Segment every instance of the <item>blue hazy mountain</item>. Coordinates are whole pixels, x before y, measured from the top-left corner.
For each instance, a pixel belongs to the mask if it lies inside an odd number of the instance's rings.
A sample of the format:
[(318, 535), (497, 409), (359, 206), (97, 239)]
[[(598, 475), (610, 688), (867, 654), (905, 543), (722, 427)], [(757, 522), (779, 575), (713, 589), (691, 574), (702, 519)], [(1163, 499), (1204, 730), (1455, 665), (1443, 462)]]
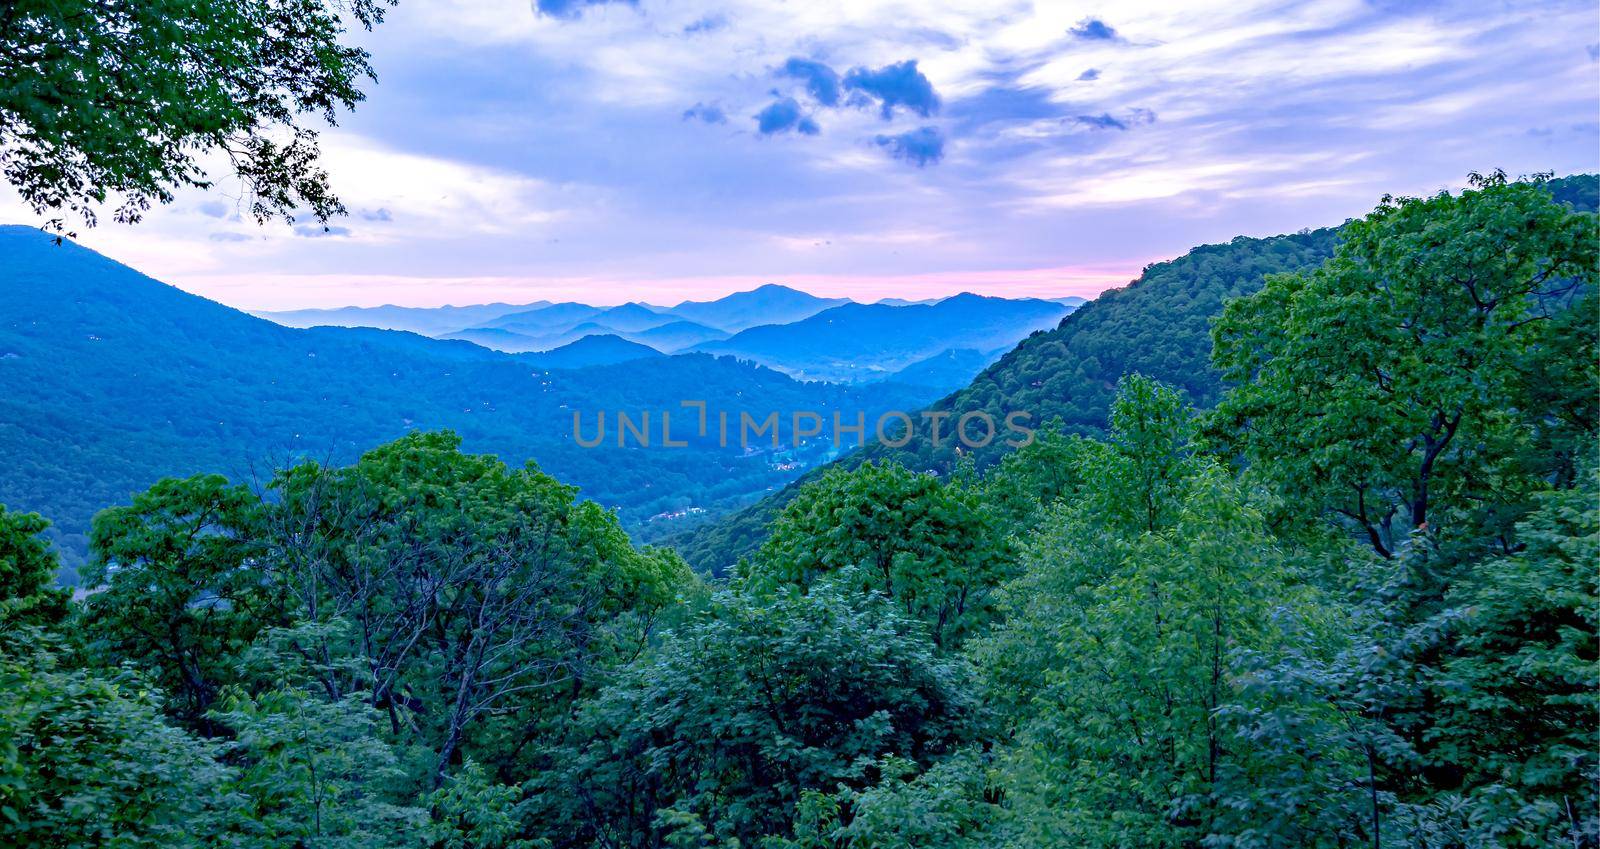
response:
[(671, 308), (671, 313), (682, 318), (733, 333), (758, 325), (785, 324), (808, 318), (826, 309), (850, 303), (846, 298), (821, 298), (802, 291), (776, 284), (767, 284), (750, 291), (736, 293), (716, 300), (704, 302), (684, 301)]
[(506, 353), (516, 353), (546, 350), (549, 346), (543, 344), (542, 337), (535, 337), (500, 328), (475, 328), (437, 337), (438, 341), (459, 341)]
[[(82, 561), (90, 517), (165, 476), (217, 471), (243, 481), (257, 480), (277, 464), (300, 457), (342, 461), (414, 429), (453, 428), (469, 450), (494, 453), (516, 465), (530, 459), (602, 504), (618, 509), (631, 528), (655, 513), (698, 505), (713, 514), (752, 499), (799, 474), (762, 455), (695, 439), (683, 449), (618, 447), (579, 448), (572, 437), (575, 414), (593, 428), (599, 412), (646, 411), (678, 411), (683, 399), (705, 400), (710, 409), (763, 416), (778, 409), (877, 415), (888, 409), (913, 409), (934, 398), (927, 390), (890, 385), (858, 388), (798, 381), (753, 364), (703, 355), (656, 356), (565, 371), (464, 343), (371, 329), (292, 329), (180, 291), (70, 242), (60, 246), (33, 227), (0, 227), (0, 503), (19, 510), (37, 510), (57, 524), (52, 533), (70, 564)], [(824, 459), (827, 446), (808, 447), (796, 457), (808, 466)]]
[(950, 349), (914, 363), (889, 376), (888, 380), (903, 384), (929, 387), (941, 395), (967, 386), (981, 372), (1000, 358), (1004, 350), (986, 352), (973, 349)]
[(679, 320), (631, 334), (617, 334), (633, 341), (648, 345), (659, 350), (670, 353), (704, 343), (727, 338), (730, 334), (723, 330), (687, 320)]
[(515, 305), (500, 303), (466, 306), (446, 306), (430, 308), (405, 307), (389, 305), (368, 308), (352, 307), (282, 311), (259, 311), (254, 314), (286, 326), (303, 328), (317, 326), (362, 327), (407, 331), (429, 336), (438, 336), (463, 328), (481, 325), (508, 314), (537, 309), (550, 305), (547, 300), (529, 304)]
[(638, 332), (669, 324), (677, 320), (672, 316), (659, 313), (638, 303), (629, 303), (606, 309), (592, 319), (595, 323), (616, 331), (629, 332)]
[(961, 294), (930, 305), (845, 304), (790, 324), (753, 327), (724, 340), (698, 345), (694, 350), (739, 356), (801, 378), (844, 382), (878, 380), (948, 349), (974, 349), (984, 351), (1009, 348), (1033, 332), (1052, 328), (1072, 310), (1060, 304), (1036, 299), (1017, 300)]
[(582, 322), (591, 320), (603, 312), (604, 308), (569, 302), (548, 305), (534, 309), (508, 313), (476, 326), (457, 328), (461, 330), (469, 329), (490, 328), (505, 329), (530, 335), (537, 335), (565, 329)]
[(560, 347), (538, 353), (526, 354), (521, 357), (524, 361), (546, 368), (557, 369), (570, 369), (601, 365), (609, 365), (665, 355), (651, 347), (608, 334), (586, 336)]

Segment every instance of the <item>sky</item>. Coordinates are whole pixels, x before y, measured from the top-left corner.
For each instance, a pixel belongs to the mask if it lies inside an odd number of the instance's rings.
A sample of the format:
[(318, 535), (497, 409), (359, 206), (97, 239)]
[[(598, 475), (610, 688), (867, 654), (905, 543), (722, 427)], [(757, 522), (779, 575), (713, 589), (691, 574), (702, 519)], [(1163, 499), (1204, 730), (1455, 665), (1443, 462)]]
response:
[[(1600, 10), (1594, 2), (1331, 0), (1327, 2), (1015, 2), (1007, 0), (404, 0), (374, 33), (358, 35), (380, 76), (357, 111), (322, 133), (326, 165), (351, 215), (322, 228), (249, 221), (237, 182), (221, 178), (210, 192), (185, 192), (138, 224), (79, 228), (81, 242), (177, 287), (244, 309), (579, 300), (598, 304), (709, 299), (770, 281), (828, 296), (925, 298), (967, 291), (1010, 296), (1091, 296), (1195, 245), (1331, 225), (1368, 212), (1384, 194), (1421, 195), (1462, 186), (1471, 170), (1572, 173), (1600, 169)], [(37, 222), (8, 189), (0, 189), (0, 221)]]

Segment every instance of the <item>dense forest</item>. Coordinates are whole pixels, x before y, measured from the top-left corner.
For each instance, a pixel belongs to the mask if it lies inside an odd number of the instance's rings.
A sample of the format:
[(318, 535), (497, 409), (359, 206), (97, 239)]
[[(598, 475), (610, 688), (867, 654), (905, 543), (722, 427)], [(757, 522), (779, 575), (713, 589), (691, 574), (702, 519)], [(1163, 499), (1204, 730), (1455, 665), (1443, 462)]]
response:
[[(53, 587), (57, 564), (37, 514), (0, 511), (0, 845), (14, 847), (503, 847), (1409, 847), (1600, 846), (1597, 669), (1597, 473), (1596, 217), (1555, 202), (1544, 184), (1489, 175), (1461, 194), (1389, 200), (1342, 229), (1328, 258), (1226, 302), (1210, 333), (1216, 395), (1136, 372), (1115, 380), (1102, 426), (1087, 434), (1066, 426), (986, 466), (962, 457), (942, 476), (885, 460), (832, 468), (796, 491), (757, 550), (723, 580), (700, 577), (669, 549), (634, 547), (614, 517), (543, 471), (465, 452), (454, 433), (412, 433), (343, 464), (298, 460), (253, 483), (207, 474), (164, 481), (95, 517), (80, 597)], [(1307, 251), (1335, 240), (1319, 233), (1292, 243)]]
[[(1258, 292), (1270, 276), (1313, 269), (1332, 257), (1341, 235), (1336, 227), (1260, 239), (1241, 236), (1223, 244), (1201, 246), (1176, 259), (1151, 265), (1127, 287), (1107, 292), (1065, 318), (1057, 329), (1031, 335), (962, 389), (931, 405), (929, 412), (950, 414), (950, 422), (969, 412), (983, 411), (999, 422), (1012, 412), (1026, 412), (1035, 425), (1048, 424), (1066, 433), (1102, 436), (1119, 377), (1135, 372), (1165, 382), (1202, 410), (1214, 406), (1225, 388), (1220, 368), (1211, 362), (1211, 328), (1226, 301)], [(805, 483), (821, 474), (820, 469), (741, 511), (681, 534), (670, 541), (697, 570), (721, 573), (759, 546), (776, 516)], [(958, 460), (955, 440), (935, 446), (929, 428), (921, 428), (901, 448), (876, 443), (841, 460), (847, 464), (889, 460), (912, 468), (948, 472)], [(1596, 213), (1600, 206), (1600, 177), (1585, 173), (1542, 182), (1558, 203), (1580, 212)], [(981, 468), (994, 464), (1009, 448), (1002, 439), (976, 451), (975, 461)]]

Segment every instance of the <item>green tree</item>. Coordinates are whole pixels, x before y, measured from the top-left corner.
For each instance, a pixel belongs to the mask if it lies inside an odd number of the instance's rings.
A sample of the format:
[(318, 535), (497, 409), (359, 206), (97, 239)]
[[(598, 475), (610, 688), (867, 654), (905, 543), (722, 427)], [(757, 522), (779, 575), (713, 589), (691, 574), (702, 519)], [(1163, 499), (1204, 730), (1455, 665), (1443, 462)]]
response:
[(637, 664), (588, 706), (561, 784), (540, 788), (548, 800), (565, 800), (573, 809), (550, 817), (588, 823), (588, 837), (601, 845), (640, 847), (687, 845), (738, 839), (738, 845), (755, 846), (765, 837), (794, 838), (796, 818), (806, 792), (864, 787), (876, 780), (878, 758), (891, 754), (923, 768), (975, 734), (977, 717), (963, 666), (937, 655), (921, 624), (904, 616), (882, 595), (860, 593), (848, 571), (801, 593), (791, 587), (768, 599), (726, 590), (717, 593), (707, 616), (668, 635), (656, 657)]
[(1002, 832), (1021, 846), (1173, 847), (1194, 845), (1213, 829), (1216, 794), (1224, 772), (1253, 755), (1220, 726), (1217, 714), (1237, 693), (1229, 656), (1240, 648), (1276, 646), (1282, 637), (1274, 612), (1293, 601), (1286, 558), (1266, 529), (1264, 521), (1223, 469), (1197, 456), (1193, 444), (1194, 414), (1172, 389), (1136, 376), (1124, 380), (1112, 409), (1110, 439), (1101, 451), (1084, 453), (1079, 475), (1087, 483), (1077, 499), (1052, 508), (1024, 550), (1025, 573), (1004, 589), (1006, 621), (975, 645), (975, 658), (988, 675), (990, 701), (1008, 721), (1012, 742), (999, 756), (1011, 812)]
[(527, 829), (524, 819), (528, 805), (519, 788), (493, 782), (481, 765), (469, 762), (447, 780), (443, 786), (425, 798), (433, 815), (425, 836), (430, 849), (546, 849), (548, 842), (523, 836)]
[(92, 3), (87, 0), (5, 0), (0, 8), (0, 168), (25, 201), (40, 214), (72, 213), (93, 226), (98, 205), (111, 201), (119, 222), (137, 221), (154, 202), (169, 203), (178, 188), (212, 186), (213, 178), (201, 163), (209, 157), (225, 158), (248, 192), (250, 213), (261, 222), (305, 207), (319, 220), (344, 212), (319, 164), (318, 135), (302, 121), (308, 115), (330, 122), (364, 98), (358, 86), (373, 75), (366, 52), (343, 42), (350, 24), (371, 28), (393, 0), (237, 0), (164, 1), (123, 4)]
[(128, 661), (148, 670), (173, 700), (168, 706), (176, 716), (209, 732), (210, 723), (206, 716), (222, 686), (234, 680), (238, 658), (264, 628), (284, 622), (286, 604), (265, 560), (259, 537), (260, 501), (252, 492), (217, 475), (201, 475), (185, 479), (164, 479), (134, 498), (129, 506), (109, 508), (96, 516), (91, 536), (92, 559), (83, 576), (95, 590), (82, 603), (83, 626), (95, 652), (114, 663)]
[(1592, 447), (1600, 411), (1594, 346), (1598, 219), (1557, 204), (1540, 181), (1513, 183), (1500, 174), (1473, 177), (1473, 190), (1423, 199), (1386, 199), (1370, 216), (1347, 225), (1335, 257), (1313, 272), (1275, 276), (1259, 294), (1230, 302), (1215, 327), (1214, 360), (1234, 388), (1217, 407), (1212, 430), (1304, 515), (1335, 515), (1364, 536), (1377, 553), (1391, 557), (1416, 530), (1454, 523), (1457, 511), (1474, 512), (1488, 540), (1509, 529), (1509, 521), (1484, 505), (1519, 503), (1548, 480), (1572, 481), (1576, 457)]
[[(274, 556), (285, 564), (283, 578), (301, 616), (314, 623), (349, 622), (349, 629), (310, 628), (296, 650), (317, 659), (321, 688), (334, 699), (359, 690), (388, 718), (391, 734), (408, 733), (435, 755), (431, 784), (437, 788), (465, 752), (486, 766), (510, 772), (510, 759), (566, 712), (607, 669), (638, 655), (665, 611), (694, 583), (681, 559), (661, 550), (635, 551), (614, 516), (531, 465), (513, 470), (490, 455), (462, 454), (458, 435), (447, 433), (416, 433), (368, 452), (353, 466), (330, 469), (310, 463), (285, 471), (273, 482), (278, 501), (266, 518)], [(339, 658), (360, 658), (361, 670), (353, 676)]]
[[(1600, 590), (1593, 565), (1600, 552), (1600, 491), (1591, 475), (1582, 487), (1536, 494), (1536, 509), (1516, 526), (1515, 553), (1460, 562), (1432, 547), (1416, 547), (1395, 560), (1370, 565), (1341, 609), (1331, 612), (1345, 638), (1330, 644), (1331, 651), (1242, 658), (1250, 700), (1225, 710), (1225, 722), (1262, 754), (1258, 772), (1230, 776), (1223, 832), (1240, 846), (1414, 845), (1427, 847), (1600, 846), (1597, 709)], [(1440, 573), (1453, 576), (1447, 589), (1420, 616), (1417, 590), (1433, 593)]]
[(385, 849), (419, 845), (427, 818), (425, 809), (397, 803), (406, 777), (392, 748), (380, 737), (382, 716), (356, 694), (333, 702), (301, 686), (288, 684), (255, 695), (226, 691), (210, 718), (232, 735), (223, 755), (237, 770), (227, 786), (247, 802), (246, 838), (251, 846), (292, 848), (302, 846)]
[(59, 564), (47, 541), (40, 536), (50, 524), (37, 513), (13, 513), (0, 504), (0, 626), (11, 624), (29, 624), (46, 625), (58, 622), (65, 616), (68, 593), (52, 586), (59, 568)]
[[(207, 717), (225, 738), (220, 755), (232, 768), (226, 789), (241, 800), (241, 838), (253, 847), (386, 847), (420, 846), (428, 814), (409, 797), (415, 786), (408, 778), (395, 748), (382, 736), (383, 718), (358, 691), (333, 698), (318, 685), (325, 677), (317, 661), (299, 650), (313, 638), (311, 632), (334, 626), (307, 624), (265, 630), (239, 658), (234, 683), (224, 689)], [(355, 669), (361, 660), (350, 658), (337, 661)]]
[(848, 567), (856, 567), (864, 589), (884, 593), (909, 615), (926, 621), (936, 645), (954, 646), (989, 616), (989, 594), (1010, 571), (1011, 557), (1004, 531), (983, 501), (981, 489), (964, 481), (945, 482), (934, 476), (914, 473), (895, 463), (868, 464), (852, 470), (834, 469), (804, 487), (774, 523), (772, 535), (755, 556), (748, 573), (753, 584), (806, 586)]
[(213, 747), (164, 722), (157, 693), (136, 675), (119, 670), (103, 673), (65, 668), (47, 638), (32, 629), (0, 630), (0, 844), (21, 849), (69, 849), (114, 846), (132, 849), (187, 849), (221, 845), (234, 820), (232, 802), (222, 790), (228, 773), (214, 758)]

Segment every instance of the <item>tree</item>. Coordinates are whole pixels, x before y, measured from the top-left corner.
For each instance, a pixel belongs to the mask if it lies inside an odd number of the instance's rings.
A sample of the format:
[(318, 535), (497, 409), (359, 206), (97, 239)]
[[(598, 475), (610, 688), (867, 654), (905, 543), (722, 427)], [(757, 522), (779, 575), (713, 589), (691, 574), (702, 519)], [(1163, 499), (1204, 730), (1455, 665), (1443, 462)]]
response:
[(1385, 557), (1394, 556), (1411, 533), (1467, 520), (1487, 522), (1486, 541), (1508, 531), (1515, 516), (1495, 515), (1483, 505), (1518, 503), (1547, 480), (1572, 481), (1576, 457), (1592, 447), (1600, 412), (1594, 351), (1597, 218), (1556, 204), (1540, 180), (1513, 184), (1499, 174), (1473, 177), (1473, 190), (1424, 199), (1386, 198), (1370, 216), (1347, 225), (1335, 257), (1313, 272), (1271, 277), (1262, 292), (1229, 303), (1214, 329), (1214, 359), (1234, 388), (1218, 406), (1212, 430), (1292, 502), (1341, 518)]
[[(476, 751), (478, 762), (499, 767), (554, 713), (589, 691), (594, 676), (640, 652), (660, 614), (693, 582), (681, 560), (663, 551), (635, 551), (613, 515), (532, 466), (514, 470), (489, 455), (463, 454), (458, 435), (447, 433), (415, 433), (369, 452), (351, 467), (330, 469), (308, 463), (283, 472), (273, 483), (278, 501), (267, 517), (274, 558), (286, 565), (282, 579), (309, 623), (349, 622), (349, 629), (310, 628), (295, 650), (319, 661), (320, 687), (334, 700), (358, 689), (388, 718), (391, 734), (409, 732), (436, 755), (430, 783), (438, 789), (476, 733), (490, 751)], [(352, 676), (338, 658), (360, 658), (361, 672)]]
[[(239, 659), (234, 682), (222, 691), (207, 719), (224, 735), (220, 756), (232, 769), (225, 789), (240, 801), (240, 830), (250, 846), (334, 846), (346, 848), (420, 846), (427, 812), (414, 804), (413, 788), (394, 746), (382, 736), (382, 716), (356, 691), (332, 699), (317, 685), (327, 671), (299, 650), (322, 625), (308, 623), (263, 631)], [(351, 658), (337, 661), (354, 668), (360, 661)]]
[(906, 614), (926, 621), (936, 645), (954, 646), (988, 616), (988, 594), (1008, 573), (1011, 557), (1003, 530), (982, 500), (980, 489), (963, 481), (945, 482), (934, 476), (914, 473), (895, 463), (867, 464), (850, 471), (835, 468), (804, 488), (776, 520), (771, 536), (755, 556), (748, 575), (755, 585), (809, 586), (819, 578), (853, 566), (865, 589), (883, 593), (902, 607)]
[[(1600, 530), (1599, 491), (1590, 472), (1578, 488), (1538, 493), (1534, 510), (1516, 526), (1516, 553), (1460, 562), (1451, 553), (1420, 545), (1363, 572), (1349, 601), (1331, 613), (1343, 637), (1328, 652), (1242, 658), (1252, 700), (1226, 709), (1225, 722), (1262, 754), (1265, 775), (1235, 776), (1227, 792), (1230, 821), (1222, 828), (1243, 846), (1414, 845), (1418, 846), (1600, 846), (1596, 712), (1600, 705), (1595, 646), (1600, 636), (1600, 590), (1593, 567)], [(1418, 594), (1435, 595), (1437, 574), (1451, 575), (1450, 585), (1429, 605), (1419, 606)]]
[(1214, 828), (1216, 794), (1225, 772), (1254, 755), (1221, 727), (1217, 714), (1237, 693), (1229, 656), (1241, 648), (1274, 646), (1282, 639), (1275, 611), (1295, 604), (1285, 556), (1267, 531), (1262, 517), (1223, 469), (1195, 454), (1193, 413), (1172, 389), (1135, 375), (1123, 381), (1111, 414), (1111, 438), (1103, 450), (1083, 453), (1078, 477), (1087, 483), (1076, 499), (1050, 509), (1024, 550), (1025, 572), (1002, 593), (1005, 622), (975, 644), (974, 657), (989, 679), (988, 700), (1006, 720), (1012, 742), (998, 755), (1011, 812), (1002, 829), (1017, 845), (1155, 847), (1194, 846)]
[(168, 707), (180, 718), (210, 733), (207, 715), (221, 688), (234, 679), (238, 658), (264, 628), (285, 623), (285, 598), (269, 570), (259, 536), (261, 502), (252, 492), (217, 475), (199, 475), (185, 479), (165, 479), (135, 497), (129, 506), (109, 508), (96, 516), (91, 535), (92, 559), (83, 576), (96, 591), (83, 600), (82, 617), (93, 651), (114, 663), (128, 661), (146, 669), (173, 698)]
[(344, 211), (319, 165), (318, 134), (301, 122), (304, 115), (331, 122), (364, 98), (358, 86), (374, 76), (366, 52), (342, 41), (348, 25), (374, 26), (394, 0), (172, 0), (119, 4), (71, 0), (3, 0), (0, 9), (0, 159), (6, 177), (36, 213), (76, 215), (93, 226), (98, 205), (114, 201), (117, 222), (136, 222), (153, 203), (170, 203), (177, 189), (214, 185), (204, 161), (225, 158), (248, 192), (250, 214), (261, 222), (305, 208), (320, 221)]
[(253, 695), (237, 691), (225, 693), (210, 718), (233, 735), (223, 755), (236, 770), (227, 787), (246, 801), (248, 845), (265, 847), (330, 846), (379, 849), (419, 844), (428, 813), (423, 809), (398, 803), (405, 776), (391, 747), (380, 737), (382, 716), (356, 694), (332, 703), (302, 686), (287, 684)]
[(213, 747), (164, 722), (157, 694), (137, 676), (124, 671), (98, 672), (65, 668), (49, 639), (34, 629), (0, 630), (0, 845), (65, 849), (116, 846), (132, 849), (192, 849), (220, 845), (234, 822), (232, 801), (222, 790), (228, 771), (215, 761)]
[(877, 779), (877, 760), (892, 753), (919, 770), (974, 736), (978, 720), (962, 665), (937, 655), (923, 628), (880, 594), (862, 594), (849, 571), (817, 582), (807, 594), (791, 587), (768, 599), (728, 590), (717, 593), (706, 616), (666, 636), (657, 657), (636, 664), (587, 708), (559, 784), (540, 787), (543, 798), (570, 806), (548, 817), (586, 823), (586, 838), (606, 846), (710, 845), (735, 838), (741, 846), (763, 845), (762, 837), (794, 837), (795, 822), (807, 792), (864, 787)]
[(0, 625), (24, 623), (42, 625), (54, 624), (62, 619), (66, 612), (67, 593), (52, 586), (60, 566), (48, 543), (40, 535), (49, 526), (48, 522), (36, 513), (15, 513), (0, 505)]

